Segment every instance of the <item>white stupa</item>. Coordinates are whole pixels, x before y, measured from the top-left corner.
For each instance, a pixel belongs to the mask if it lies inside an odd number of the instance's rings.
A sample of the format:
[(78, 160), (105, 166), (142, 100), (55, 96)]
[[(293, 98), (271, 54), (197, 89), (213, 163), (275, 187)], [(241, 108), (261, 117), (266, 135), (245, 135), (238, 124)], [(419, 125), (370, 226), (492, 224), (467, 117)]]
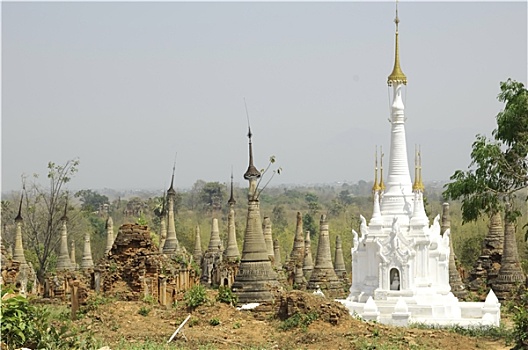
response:
[(460, 302), (451, 292), (449, 282), (450, 230), (441, 235), (438, 215), (431, 226), (424, 209), (423, 196), (423, 184), (421, 178), (421, 155), (415, 152), (415, 182), (411, 181), (407, 156), (404, 108), (402, 97), (402, 87), (407, 84), (407, 79), (400, 67), (398, 33), (398, 14), (396, 9), (395, 61), (393, 70), (388, 79), (388, 85), (393, 88), (393, 94), (391, 116), (391, 137), (389, 169), (386, 185), (383, 180), (383, 166), (381, 161), (381, 179), (377, 181), (377, 155), (374, 188), (374, 201), (372, 218), (368, 224), (365, 218), (361, 216), (360, 235), (353, 230), (352, 267), (352, 283), (349, 296), (344, 300), (338, 300), (348, 308), (351, 314), (357, 314), (368, 320), (375, 320), (384, 324), (406, 325), (410, 322), (443, 325), (457, 324), (463, 326), (491, 325), (498, 326), (500, 318), (500, 304), (491, 290), (485, 303), (469, 302)]

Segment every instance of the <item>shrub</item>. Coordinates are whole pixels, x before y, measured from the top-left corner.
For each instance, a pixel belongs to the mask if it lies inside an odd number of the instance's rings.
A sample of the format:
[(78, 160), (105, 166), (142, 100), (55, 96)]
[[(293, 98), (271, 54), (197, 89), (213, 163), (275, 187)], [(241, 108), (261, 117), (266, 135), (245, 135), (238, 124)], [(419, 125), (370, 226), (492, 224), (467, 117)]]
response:
[(193, 309), (205, 303), (207, 300), (206, 290), (204, 286), (200, 285), (195, 285), (184, 294), (184, 300), (186, 304), (189, 308)]
[(514, 325), (512, 332), (512, 336), (514, 345), (513, 350), (528, 349), (528, 291), (525, 287), (519, 286), (514, 293), (514, 302), (511, 303), (508, 308), (513, 314), (512, 318)]
[(138, 314), (143, 315), (141, 316), (146, 316), (150, 313), (151, 309), (147, 307), (143, 306), (138, 310)]
[[(79, 336), (76, 329), (72, 328), (70, 324), (66, 323), (60, 325), (52, 323), (49, 310), (44, 307), (37, 307), (33, 305), (23, 296), (17, 295), (10, 298), (3, 299), (1, 303), (0, 313), (1, 325), (0, 330), (2, 335), (2, 339), (10, 349), (20, 348), (23, 347), (37, 349), (70, 349), (95, 348), (95, 341), (92, 334)], [(9, 290), (1, 290), (2, 297), (7, 293), (13, 293)]]
[(216, 326), (220, 324), (220, 320), (217, 318), (213, 318), (209, 320), (209, 324), (212, 326)]
[(318, 318), (318, 314), (315, 312), (310, 312), (306, 314), (296, 313), (284, 321), (279, 325), (279, 329), (284, 331), (287, 330), (298, 327), (305, 331), (310, 324)]
[(237, 304), (238, 300), (238, 296), (232, 292), (232, 290), (228, 287), (220, 286), (218, 290), (217, 302), (218, 301), (228, 304), (233, 305), (233, 306)]

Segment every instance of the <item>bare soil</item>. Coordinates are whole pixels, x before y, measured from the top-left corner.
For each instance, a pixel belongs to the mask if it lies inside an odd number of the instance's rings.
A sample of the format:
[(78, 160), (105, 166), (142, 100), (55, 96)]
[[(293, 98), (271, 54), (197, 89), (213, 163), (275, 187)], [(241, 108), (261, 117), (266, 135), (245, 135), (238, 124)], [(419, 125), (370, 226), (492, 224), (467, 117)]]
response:
[[(216, 301), (216, 291), (208, 291), (209, 302), (189, 311), (183, 301), (167, 307), (145, 302), (114, 301), (97, 306), (76, 322), (92, 331), (96, 337), (100, 339), (113, 350), (123, 348), (123, 343), (143, 343), (147, 341), (164, 344), (189, 314), (192, 316), (171, 343), (171, 348), (196, 349), (202, 348), (213, 349), (370, 349), (455, 349), (459, 350), (480, 349), (500, 350), (510, 349), (503, 342), (484, 338), (465, 337), (446, 330), (407, 329), (360, 321), (350, 316), (342, 305), (329, 299), (298, 291), (283, 292), (276, 304), (261, 311), (238, 310), (233, 306)], [(296, 312), (300, 314), (317, 314), (317, 319), (304, 327), (300, 324), (287, 330), (282, 329)], [(290, 302), (281, 304), (280, 300)]]

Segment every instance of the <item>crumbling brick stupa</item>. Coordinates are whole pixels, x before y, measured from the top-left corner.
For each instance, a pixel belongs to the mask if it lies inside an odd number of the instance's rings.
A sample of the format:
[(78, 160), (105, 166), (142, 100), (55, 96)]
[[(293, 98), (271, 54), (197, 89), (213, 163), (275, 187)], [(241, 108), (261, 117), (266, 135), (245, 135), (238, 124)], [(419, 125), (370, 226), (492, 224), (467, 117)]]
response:
[(156, 299), (163, 305), (169, 304), (175, 301), (178, 295), (198, 283), (199, 276), (190, 264), (190, 256), (183, 254), (171, 257), (159, 253), (159, 249), (153, 244), (148, 227), (144, 225), (132, 224), (124, 224), (119, 229), (111, 250), (98, 265), (100, 289), (105, 294), (119, 294), (120, 298), (127, 300), (140, 300), (150, 295)]

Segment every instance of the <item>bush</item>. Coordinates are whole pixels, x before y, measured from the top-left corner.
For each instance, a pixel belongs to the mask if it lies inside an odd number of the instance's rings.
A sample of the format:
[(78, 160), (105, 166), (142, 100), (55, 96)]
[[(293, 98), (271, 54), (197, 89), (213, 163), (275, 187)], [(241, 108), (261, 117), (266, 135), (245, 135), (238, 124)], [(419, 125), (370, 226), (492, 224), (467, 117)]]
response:
[[(81, 336), (76, 333), (78, 332), (67, 323), (60, 325), (52, 323), (49, 310), (44, 307), (37, 307), (33, 305), (23, 296), (18, 295), (2, 300), (0, 313), (2, 341), (11, 349), (19, 348), (23, 347), (35, 349), (71, 349), (92, 348), (96, 347), (94, 339), (91, 334)], [(13, 293), (9, 290), (2, 290), (1, 295), (3, 296), (8, 293)]]
[(205, 303), (207, 300), (206, 290), (204, 286), (200, 285), (195, 285), (184, 294), (184, 300), (186, 304), (189, 308), (193, 309)]
[(220, 320), (218, 318), (214, 318), (209, 320), (209, 324), (212, 326), (216, 326), (220, 324)]
[(318, 319), (318, 314), (315, 312), (310, 312), (306, 314), (296, 313), (284, 321), (279, 325), (279, 329), (285, 331), (294, 328), (299, 327), (306, 332), (307, 327), (314, 321)]
[(232, 292), (232, 290), (228, 287), (220, 286), (218, 290), (217, 302), (218, 301), (228, 304), (235, 306), (238, 302), (238, 296)]
[(508, 306), (509, 311), (513, 313), (512, 319), (514, 324), (512, 335), (514, 345), (513, 350), (528, 349), (528, 290), (520, 285), (515, 292), (513, 297), (514, 301)]
[(138, 314), (140, 314), (142, 316), (146, 316), (150, 313), (151, 309), (147, 307), (143, 306), (138, 310)]

